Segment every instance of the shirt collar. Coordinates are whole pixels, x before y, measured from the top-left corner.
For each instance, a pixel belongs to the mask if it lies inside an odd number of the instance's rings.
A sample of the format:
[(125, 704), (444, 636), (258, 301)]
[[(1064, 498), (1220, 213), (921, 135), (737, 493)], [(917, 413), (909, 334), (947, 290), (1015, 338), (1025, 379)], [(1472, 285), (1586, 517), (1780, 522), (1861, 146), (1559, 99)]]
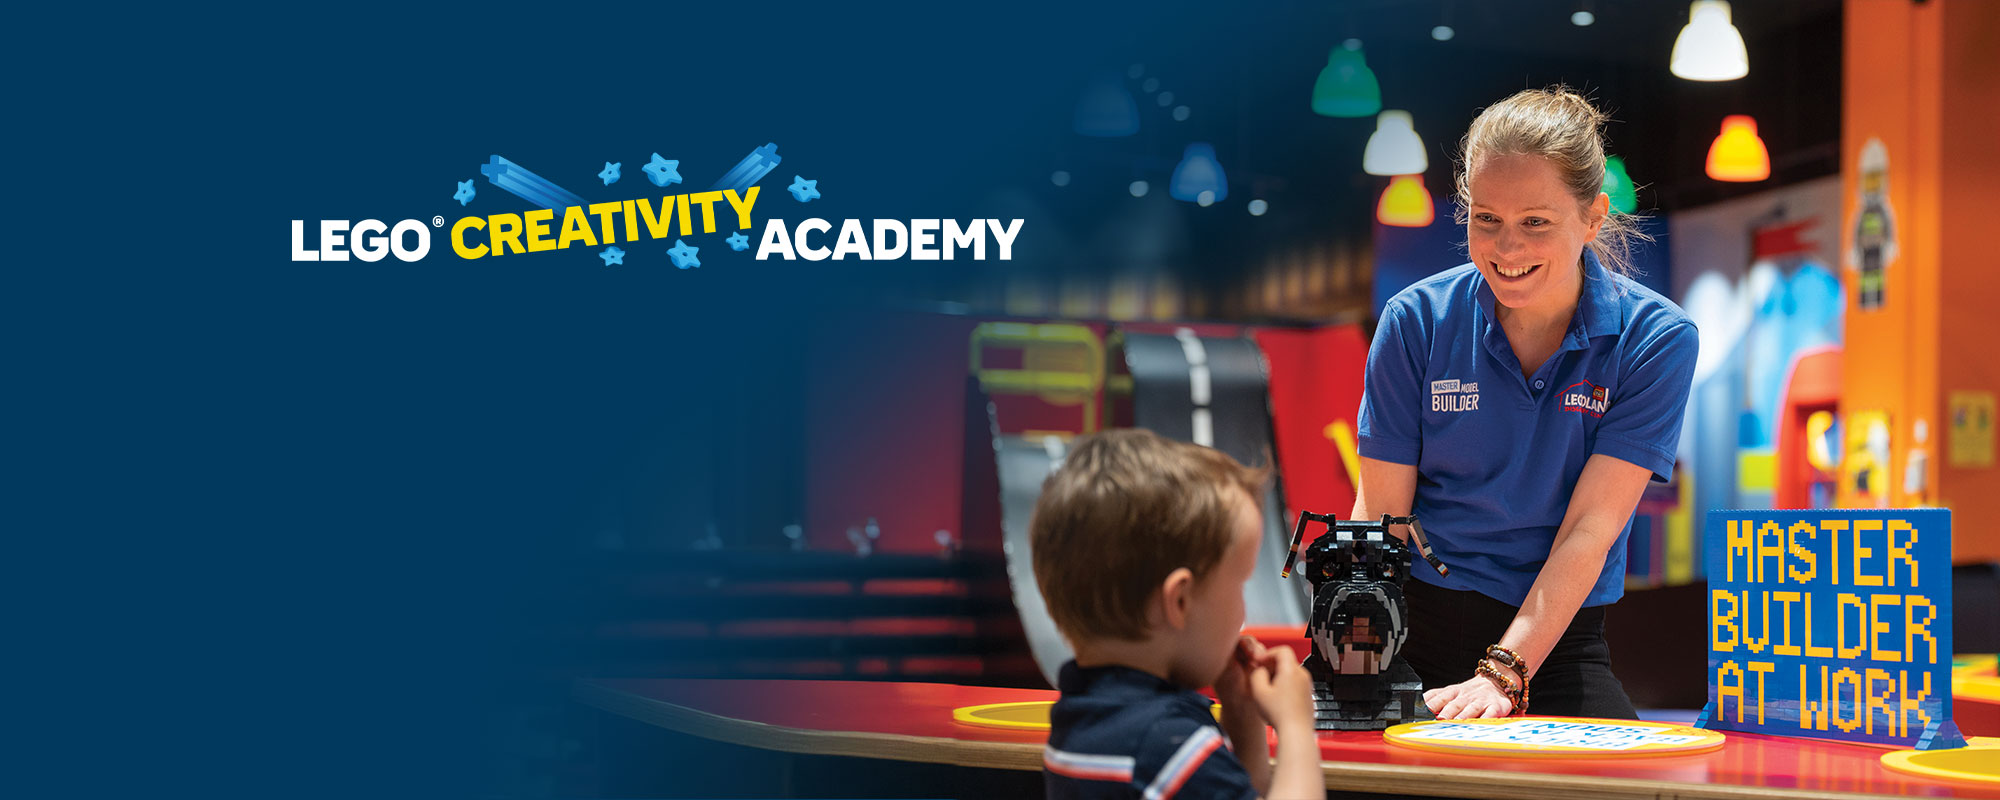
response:
[(1063, 665), (1058, 674), (1058, 689), (1066, 695), (1084, 694), (1114, 694), (1139, 696), (1183, 691), (1180, 687), (1142, 670), (1120, 665), (1109, 665), (1082, 669), (1073, 659)]
[(1624, 324), (1623, 305), (1620, 300), (1624, 290), (1609, 271), (1603, 267), (1593, 250), (1586, 248), (1583, 256), (1585, 264), (1583, 287), (1576, 319), (1582, 323), (1582, 332), (1586, 339), (1622, 333)]
[[(1577, 311), (1573, 316), (1565, 343), (1567, 349), (1586, 349), (1591, 338), (1622, 333), (1624, 318), (1620, 296), (1623, 290), (1609, 271), (1605, 269), (1593, 251), (1587, 248), (1583, 251), (1584, 279)], [(1478, 303), (1488, 324), (1497, 328), (1496, 301), (1491, 288), (1482, 275), (1476, 293)]]

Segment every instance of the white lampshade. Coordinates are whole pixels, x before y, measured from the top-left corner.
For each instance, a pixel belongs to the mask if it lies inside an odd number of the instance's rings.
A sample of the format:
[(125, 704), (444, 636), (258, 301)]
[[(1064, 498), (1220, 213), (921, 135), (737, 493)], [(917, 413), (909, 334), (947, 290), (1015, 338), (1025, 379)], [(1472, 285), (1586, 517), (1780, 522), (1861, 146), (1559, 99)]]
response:
[(1684, 79), (1703, 81), (1725, 81), (1745, 77), (1748, 71), (1747, 53), (1741, 34), (1731, 23), (1731, 9), (1727, 0), (1696, 0), (1690, 6), (1690, 21), (1679, 33), (1671, 55), (1671, 72)]
[(1428, 164), (1424, 146), (1413, 128), (1413, 120), (1409, 112), (1401, 110), (1385, 110), (1378, 117), (1378, 127), (1367, 143), (1364, 153), (1364, 171), (1369, 174), (1387, 176), (1419, 174), (1426, 171)]

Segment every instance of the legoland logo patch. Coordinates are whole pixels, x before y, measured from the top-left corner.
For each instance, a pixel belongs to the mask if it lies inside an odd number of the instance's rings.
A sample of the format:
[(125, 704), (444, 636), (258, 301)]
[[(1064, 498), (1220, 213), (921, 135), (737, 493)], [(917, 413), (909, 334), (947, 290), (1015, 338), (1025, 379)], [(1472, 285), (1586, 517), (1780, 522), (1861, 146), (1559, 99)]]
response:
[(1595, 385), (1586, 380), (1572, 385), (1563, 390), (1562, 399), (1562, 410), (1589, 414), (1594, 417), (1601, 417), (1608, 408), (1608, 393), (1606, 389)]

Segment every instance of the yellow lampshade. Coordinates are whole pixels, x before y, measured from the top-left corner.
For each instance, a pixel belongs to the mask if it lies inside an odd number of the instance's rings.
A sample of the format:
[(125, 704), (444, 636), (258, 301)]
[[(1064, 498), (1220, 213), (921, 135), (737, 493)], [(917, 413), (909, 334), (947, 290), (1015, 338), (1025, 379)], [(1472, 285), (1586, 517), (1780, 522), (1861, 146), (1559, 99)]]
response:
[(1404, 227), (1424, 227), (1430, 225), (1435, 217), (1434, 203), (1423, 183), (1422, 175), (1398, 175), (1393, 178), (1378, 202), (1378, 221), (1385, 225)]
[(1770, 160), (1766, 146), (1757, 134), (1755, 119), (1747, 115), (1730, 115), (1723, 120), (1721, 131), (1709, 150), (1706, 166), (1708, 176), (1719, 181), (1750, 182), (1765, 180), (1770, 176)]

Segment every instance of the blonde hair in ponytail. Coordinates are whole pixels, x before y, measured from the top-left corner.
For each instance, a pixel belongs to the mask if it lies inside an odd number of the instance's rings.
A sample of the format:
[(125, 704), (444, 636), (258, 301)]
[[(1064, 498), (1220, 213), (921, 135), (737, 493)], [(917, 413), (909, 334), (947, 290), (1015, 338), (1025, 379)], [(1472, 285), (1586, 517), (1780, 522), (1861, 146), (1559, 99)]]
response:
[[(1563, 86), (1521, 91), (1487, 108), (1477, 116), (1462, 139), (1455, 177), (1457, 206), (1454, 219), (1462, 226), (1469, 222), (1469, 173), (1473, 166), (1488, 157), (1499, 155), (1536, 155), (1547, 159), (1556, 167), (1571, 195), (1587, 210), (1601, 192), (1606, 171), (1602, 127), (1609, 117), (1585, 98)], [(1586, 245), (1607, 269), (1622, 274), (1632, 274), (1631, 254), (1635, 241), (1651, 241), (1651, 237), (1636, 229), (1637, 216), (1609, 210), (1595, 238)]]

